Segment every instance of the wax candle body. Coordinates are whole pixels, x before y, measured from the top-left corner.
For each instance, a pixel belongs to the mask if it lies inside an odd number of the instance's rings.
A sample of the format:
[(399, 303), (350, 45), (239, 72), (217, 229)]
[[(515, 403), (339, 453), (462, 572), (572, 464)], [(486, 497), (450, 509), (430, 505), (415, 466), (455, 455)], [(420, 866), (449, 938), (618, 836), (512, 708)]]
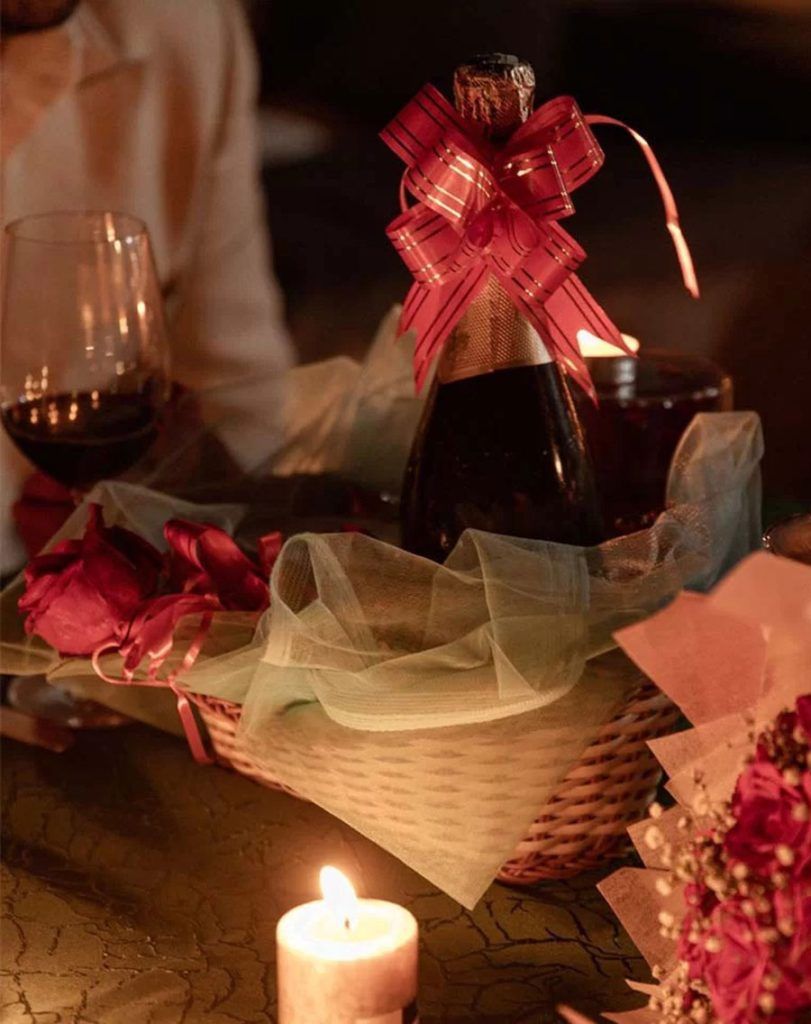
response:
[(409, 1024), (416, 1021), (417, 971), (417, 924), (413, 916), (401, 906), (384, 901), (363, 899), (358, 901), (355, 920), (348, 927), (320, 900), (294, 908), (280, 920), (277, 929), (277, 969), (280, 1024)]

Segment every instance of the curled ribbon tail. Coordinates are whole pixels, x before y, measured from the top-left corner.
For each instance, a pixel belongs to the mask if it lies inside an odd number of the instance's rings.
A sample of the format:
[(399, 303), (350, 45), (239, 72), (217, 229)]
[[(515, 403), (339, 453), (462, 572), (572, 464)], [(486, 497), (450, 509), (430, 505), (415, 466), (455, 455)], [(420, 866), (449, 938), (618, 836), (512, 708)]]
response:
[(206, 765), (215, 763), (216, 759), (207, 749), (193, 708), (186, 693), (173, 683), (171, 688), (176, 697), (178, 714), (182, 725), (191, 754), (197, 763)]
[[(186, 692), (179, 687), (177, 679), (192, 667), (200, 653), (212, 623), (214, 608), (210, 599), (194, 595), (168, 595), (153, 602), (158, 610), (151, 615), (148, 609), (132, 621), (126, 644), (106, 643), (97, 648), (92, 654), (91, 663), (96, 674), (108, 684), (169, 687), (175, 695), (179, 718), (192, 755), (199, 764), (212, 764), (215, 759), (208, 751), (197, 719)], [(182, 617), (200, 613), (200, 622), (179, 666), (161, 679), (158, 674), (173, 645), (175, 627)], [(125, 659), (120, 676), (113, 676), (106, 672), (101, 663), (102, 656), (108, 653), (124, 654)], [(135, 680), (135, 671), (144, 658), (150, 659), (146, 678)]]
[(686, 290), (696, 299), (700, 297), (699, 287), (690, 250), (681, 227), (676, 202), (664, 172), (650, 145), (645, 138), (625, 123), (609, 116), (599, 115), (587, 115), (585, 120), (590, 124), (604, 124), (624, 128), (638, 144), (649, 166), (660, 193), (665, 211), (666, 225), (673, 242)]

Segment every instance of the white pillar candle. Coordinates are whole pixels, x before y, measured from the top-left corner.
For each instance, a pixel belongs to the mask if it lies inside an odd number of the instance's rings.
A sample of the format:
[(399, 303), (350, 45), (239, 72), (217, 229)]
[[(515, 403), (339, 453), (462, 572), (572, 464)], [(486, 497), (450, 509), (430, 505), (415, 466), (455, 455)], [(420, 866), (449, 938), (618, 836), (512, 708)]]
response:
[(277, 925), (277, 987), (279, 1006), (279, 1024), (410, 1024), (417, 1021), (417, 921), (404, 907), (385, 901), (357, 898), (348, 880), (334, 868), (324, 868), (320, 874), (324, 898), (296, 907), (283, 916)]

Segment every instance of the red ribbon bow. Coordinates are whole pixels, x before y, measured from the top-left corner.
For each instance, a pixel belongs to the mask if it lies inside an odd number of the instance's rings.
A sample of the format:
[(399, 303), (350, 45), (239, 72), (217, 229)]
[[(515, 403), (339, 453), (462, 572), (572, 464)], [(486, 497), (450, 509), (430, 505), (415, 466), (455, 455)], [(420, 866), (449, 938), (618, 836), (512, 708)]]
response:
[[(578, 344), (578, 332), (585, 330), (628, 352), (621, 334), (575, 273), (587, 254), (557, 222), (575, 211), (569, 194), (595, 174), (605, 157), (588, 124), (611, 123), (627, 129), (641, 146), (661, 192), (687, 289), (697, 298), (698, 290), (689, 251), (680, 229), (675, 203), (659, 164), (645, 140), (621, 122), (595, 115), (584, 117), (572, 97), (558, 97), (538, 108), (500, 147), (472, 135), (476, 127), (463, 121), (442, 94), (427, 84), (380, 134), (383, 140), (407, 165), (401, 188), (401, 213), (386, 231), (415, 279), (406, 299), (399, 326), (401, 334), (413, 328), (417, 337), (414, 360), (417, 389), (422, 388), (433, 360), (457, 322), (494, 274), (526, 319), (534, 326), (552, 354), (593, 398), (594, 389)], [(419, 201), (408, 208), (406, 190)]]

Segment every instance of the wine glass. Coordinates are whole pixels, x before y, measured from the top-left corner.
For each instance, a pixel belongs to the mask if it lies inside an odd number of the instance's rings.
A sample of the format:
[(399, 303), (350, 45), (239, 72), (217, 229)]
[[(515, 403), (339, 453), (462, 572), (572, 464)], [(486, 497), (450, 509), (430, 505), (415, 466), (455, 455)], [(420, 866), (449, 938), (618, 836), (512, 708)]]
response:
[[(18, 449), (43, 472), (72, 490), (76, 498), (98, 481), (124, 473), (147, 451), (156, 436), (169, 385), (169, 357), (161, 297), (147, 229), (141, 221), (128, 214), (98, 211), (67, 211), (25, 217), (6, 226), (3, 241), (2, 334), (0, 338), (0, 413), (4, 428)], [(34, 690), (22, 676), (9, 693), (16, 706), (46, 714), (46, 709), (32, 707)], [(39, 688), (51, 704), (58, 696), (50, 686)], [(82, 714), (56, 714), (75, 726)]]
[(14, 443), (42, 471), (68, 487), (80, 491), (129, 468), (148, 449), (156, 435), (161, 410), (167, 394), (168, 354), (160, 293), (145, 224), (130, 215), (105, 212), (62, 212), (23, 218), (5, 228), (5, 275), (2, 320), (2, 363), (0, 385), (3, 425)]

